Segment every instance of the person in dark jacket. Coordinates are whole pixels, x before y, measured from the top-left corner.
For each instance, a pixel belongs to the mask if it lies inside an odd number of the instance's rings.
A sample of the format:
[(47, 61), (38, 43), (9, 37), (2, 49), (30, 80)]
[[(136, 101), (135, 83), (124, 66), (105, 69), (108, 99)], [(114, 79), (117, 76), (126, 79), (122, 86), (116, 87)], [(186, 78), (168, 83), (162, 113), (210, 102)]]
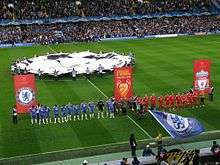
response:
[(216, 143), (218, 142), (214, 141), (213, 140), (213, 144), (211, 148), (211, 152), (212, 152), (214, 157), (220, 159), (220, 145)]
[(128, 165), (128, 163), (127, 158), (124, 157), (120, 163), (120, 165)]
[(136, 156), (136, 147), (137, 145), (136, 140), (134, 134), (131, 134), (129, 139), (129, 143), (131, 148), (131, 153), (132, 157)]
[(140, 163), (140, 162), (137, 158), (136, 156), (133, 158), (132, 165), (139, 165)]
[(148, 144), (145, 149), (143, 151), (142, 155), (143, 157), (152, 156), (152, 155), (155, 156), (155, 154), (152, 150)]

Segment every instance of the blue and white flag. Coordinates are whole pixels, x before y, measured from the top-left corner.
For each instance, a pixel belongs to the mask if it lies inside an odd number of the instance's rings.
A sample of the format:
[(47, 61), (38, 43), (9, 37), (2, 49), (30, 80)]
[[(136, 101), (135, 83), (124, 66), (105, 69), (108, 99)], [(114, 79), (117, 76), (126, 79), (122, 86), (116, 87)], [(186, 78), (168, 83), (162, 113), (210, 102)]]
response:
[(180, 116), (175, 114), (163, 112), (157, 111), (149, 111), (153, 116), (163, 127), (173, 138), (184, 138), (197, 135), (204, 131), (204, 129), (202, 125), (197, 119), (193, 118), (188, 118)]

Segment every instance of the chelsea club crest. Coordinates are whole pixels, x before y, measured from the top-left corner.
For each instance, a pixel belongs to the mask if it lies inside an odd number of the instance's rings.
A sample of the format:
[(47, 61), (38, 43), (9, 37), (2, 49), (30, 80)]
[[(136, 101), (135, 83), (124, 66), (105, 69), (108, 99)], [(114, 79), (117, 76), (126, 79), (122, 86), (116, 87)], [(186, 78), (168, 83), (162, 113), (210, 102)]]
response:
[(26, 105), (33, 101), (35, 99), (35, 95), (34, 91), (30, 88), (22, 88), (18, 90), (16, 94), (16, 98), (17, 102), (18, 102), (23, 105)]
[(176, 131), (175, 132), (182, 136), (187, 136), (190, 132), (192, 128), (192, 121), (187, 118), (182, 117), (174, 114), (167, 114), (167, 122), (172, 129)]
[(167, 122), (172, 128), (178, 132), (182, 132), (186, 130), (188, 128), (189, 124), (187, 119), (177, 115), (173, 114), (168, 114), (167, 117)]

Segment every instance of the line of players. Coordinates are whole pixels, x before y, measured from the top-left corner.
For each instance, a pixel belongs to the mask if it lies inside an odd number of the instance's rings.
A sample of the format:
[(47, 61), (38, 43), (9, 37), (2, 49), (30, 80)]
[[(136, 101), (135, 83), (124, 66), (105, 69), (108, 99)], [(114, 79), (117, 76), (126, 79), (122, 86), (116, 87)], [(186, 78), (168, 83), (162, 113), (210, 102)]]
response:
[(56, 123), (61, 123), (67, 122), (73, 120), (86, 120), (90, 119), (95, 118), (96, 107), (98, 109), (97, 118), (104, 118), (106, 117), (113, 118), (115, 117), (114, 112), (115, 109), (114, 104), (114, 100), (110, 99), (106, 101), (106, 103), (102, 100), (98, 101), (97, 105), (93, 102), (89, 102), (88, 105), (86, 102), (82, 102), (80, 105), (76, 104), (72, 104), (70, 103), (66, 105), (62, 105), (60, 108), (58, 105), (54, 105), (53, 110), (53, 114), (50, 107), (49, 106), (45, 106), (38, 104), (35, 108), (34, 106), (30, 108), (31, 124), (38, 123), (39, 125), (41, 124), (45, 124), (52, 123), (52, 116), (54, 120), (53, 122)]
[[(176, 109), (180, 110), (182, 108), (192, 108), (201, 107), (205, 106), (204, 99), (205, 101), (205, 95), (200, 95), (195, 91), (193, 92), (173, 94), (162, 96), (157, 97), (153, 95), (149, 97), (147, 95), (143, 97), (135, 96), (127, 101), (123, 99), (117, 102), (112, 98), (106, 101), (106, 103), (102, 100), (98, 101), (98, 103), (90, 102), (89, 103), (83, 102), (79, 105), (72, 104), (62, 105), (60, 108), (57, 104), (53, 108), (53, 114), (49, 106), (45, 106), (39, 105), (35, 107), (30, 108), (31, 122), (32, 124), (37, 123), (42, 124), (51, 123), (51, 115), (53, 115), (54, 123), (61, 122), (66, 122), (70, 120), (81, 120), (85, 119), (86, 120), (94, 118), (96, 114), (98, 119), (106, 117), (114, 118), (116, 114), (121, 112), (126, 115), (127, 108), (133, 111), (146, 112), (150, 109), (156, 108), (160, 110), (172, 110)], [(96, 113), (96, 109), (98, 109), (98, 113)], [(89, 118), (88, 116), (89, 113)]]
[(161, 95), (158, 97), (154, 95), (153, 95), (149, 97), (147, 95), (142, 98), (143, 97), (137, 97), (131, 101), (132, 106), (132, 110), (144, 110), (144, 108), (147, 112), (149, 108), (152, 109), (156, 108), (166, 110), (172, 110), (176, 109), (180, 110), (182, 108), (189, 108), (204, 107), (205, 105), (204, 101), (205, 97), (204, 95), (200, 95), (196, 92), (187, 92), (189, 93), (185, 93), (179, 94), (181, 93), (176, 94), (164, 95), (166, 96)]

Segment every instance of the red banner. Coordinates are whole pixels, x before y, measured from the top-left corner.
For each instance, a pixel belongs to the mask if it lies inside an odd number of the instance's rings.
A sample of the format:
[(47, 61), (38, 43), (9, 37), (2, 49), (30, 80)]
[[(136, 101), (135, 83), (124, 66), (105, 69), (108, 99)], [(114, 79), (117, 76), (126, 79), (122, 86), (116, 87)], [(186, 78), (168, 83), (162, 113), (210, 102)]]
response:
[(122, 98), (127, 100), (128, 99), (133, 95), (132, 78), (132, 67), (123, 67), (121, 68), (114, 68), (114, 96), (116, 100), (120, 100)]
[(210, 61), (208, 60), (195, 60), (194, 62), (193, 60), (194, 66), (194, 90), (198, 91), (200, 95), (201, 94), (208, 93), (210, 89)]
[(16, 104), (17, 112), (20, 113), (24, 113), (28, 112), (30, 107), (34, 105), (35, 107), (36, 105), (36, 97), (35, 99), (36, 94), (35, 77), (35, 75), (33, 74), (28, 74), (26, 75), (16, 75), (13, 77), (14, 81), (14, 89), (16, 100)]

